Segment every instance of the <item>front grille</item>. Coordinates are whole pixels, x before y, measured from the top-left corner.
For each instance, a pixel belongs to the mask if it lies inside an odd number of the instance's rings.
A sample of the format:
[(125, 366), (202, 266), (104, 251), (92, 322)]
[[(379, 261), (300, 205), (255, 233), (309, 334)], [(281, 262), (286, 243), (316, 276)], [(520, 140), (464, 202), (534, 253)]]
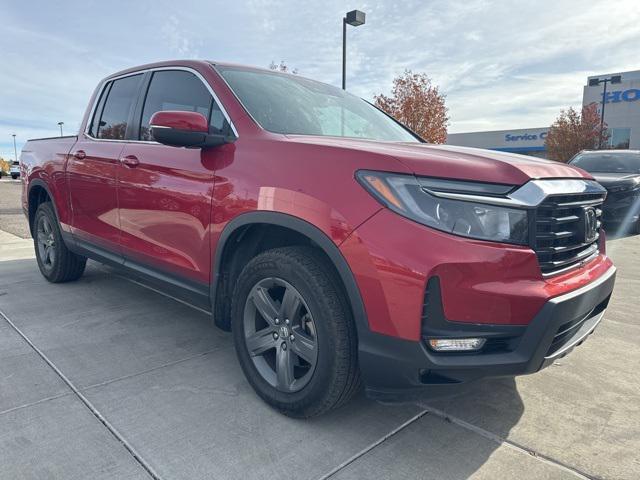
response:
[(546, 275), (553, 274), (569, 268), (582, 262), (598, 253), (598, 241), (599, 233), (591, 240), (585, 240), (585, 213), (588, 208), (595, 208), (598, 231), (600, 226), (602, 212), (601, 207), (604, 200), (604, 195), (599, 193), (554, 195), (548, 197), (537, 208), (535, 218), (535, 249), (542, 273)]

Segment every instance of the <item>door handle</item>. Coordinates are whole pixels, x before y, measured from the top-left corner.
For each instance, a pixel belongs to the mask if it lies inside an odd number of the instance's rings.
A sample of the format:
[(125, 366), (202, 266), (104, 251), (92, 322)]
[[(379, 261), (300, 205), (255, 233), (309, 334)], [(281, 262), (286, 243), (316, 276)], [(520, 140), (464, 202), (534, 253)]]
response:
[(134, 168), (138, 166), (139, 165), (139, 161), (137, 157), (133, 155), (128, 155), (120, 159), (122, 164), (130, 168)]
[(73, 155), (75, 159), (81, 160), (86, 158), (86, 154), (84, 150), (77, 150)]

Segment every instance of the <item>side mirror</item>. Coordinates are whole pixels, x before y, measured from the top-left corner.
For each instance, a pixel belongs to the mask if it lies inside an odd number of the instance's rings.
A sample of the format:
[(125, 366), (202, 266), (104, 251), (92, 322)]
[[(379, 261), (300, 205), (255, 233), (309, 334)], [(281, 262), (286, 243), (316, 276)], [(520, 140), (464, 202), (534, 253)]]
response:
[(207, 119), (201, 113), (188, 111), (159, 111), (152, 115), (150, 122), (150, 128), (154, 139), (160, 143), (171, 146), (193, 148), (202, 148), (219, 146), (233, 141), (233, 138), (222, 135), (214, 134), (209, 134), (209, 127)]

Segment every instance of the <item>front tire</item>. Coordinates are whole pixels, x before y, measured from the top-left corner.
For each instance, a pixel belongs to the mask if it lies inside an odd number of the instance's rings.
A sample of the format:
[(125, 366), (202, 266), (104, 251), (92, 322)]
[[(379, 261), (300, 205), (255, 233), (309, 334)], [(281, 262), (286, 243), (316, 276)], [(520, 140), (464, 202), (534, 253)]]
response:
[(15, 180), (18, 178), (18, 175), (16, 175), (12, 174), (11, 177), (14, 181)]
[(77, 280), (83, 274), (86, 264), (86, 258), (78, 255), (68, 250), (62, 238), (56, 215), (50, 202), (46, 202), (39, 205), (34, 218), (33, 231), (33, 239), (38, 266), (43, 276), (52, 283), (59, 283)]
[(313, 248), (297, 246), (278, 248), (261, 253), (250, 261), (242, 271), (237, 281), (232, 306), (232, 330), (237, 354), (242, 368), (250, 384), (262, 399), (281, 412), (292, 417), (307, 418), (320, 415), (347, 402), (360, 387), (360, 377), (357, 365), (357, 335), (351, 312), (344, 295), (337, 286), (339, 281), (320, 252)]

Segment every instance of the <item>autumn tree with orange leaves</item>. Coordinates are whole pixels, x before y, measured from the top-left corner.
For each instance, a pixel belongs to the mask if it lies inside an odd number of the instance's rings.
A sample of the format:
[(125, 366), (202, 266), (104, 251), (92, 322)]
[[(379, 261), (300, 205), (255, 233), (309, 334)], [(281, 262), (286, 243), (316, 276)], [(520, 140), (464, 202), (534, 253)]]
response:
[(545, 142), (549, 158), (561, 162), (567, 162), (578, 152), (585, 149), (597, 149), (601, 143), (606, 146), (609, 137), (606, 124), (603, 126), (602, 141), (600, 137), (600, 117), (597, 105), (593, 103), (582, 108), (581, 113), (572, 108), (562, 111), (549, 130)]
[(446, 142), (448, 120), (447, 109), (445, 105), (445, 96), (439, 92), (438, 86), (434, 86), (430, 78), (425, 73), (414, 73), (410, 70), (406, 70), (403, 74), (394, 79), (391, 97), (382, 94), (374, 96), (375, 105), (383, 110), (408, 127), (428, 142), (440, 144)]

